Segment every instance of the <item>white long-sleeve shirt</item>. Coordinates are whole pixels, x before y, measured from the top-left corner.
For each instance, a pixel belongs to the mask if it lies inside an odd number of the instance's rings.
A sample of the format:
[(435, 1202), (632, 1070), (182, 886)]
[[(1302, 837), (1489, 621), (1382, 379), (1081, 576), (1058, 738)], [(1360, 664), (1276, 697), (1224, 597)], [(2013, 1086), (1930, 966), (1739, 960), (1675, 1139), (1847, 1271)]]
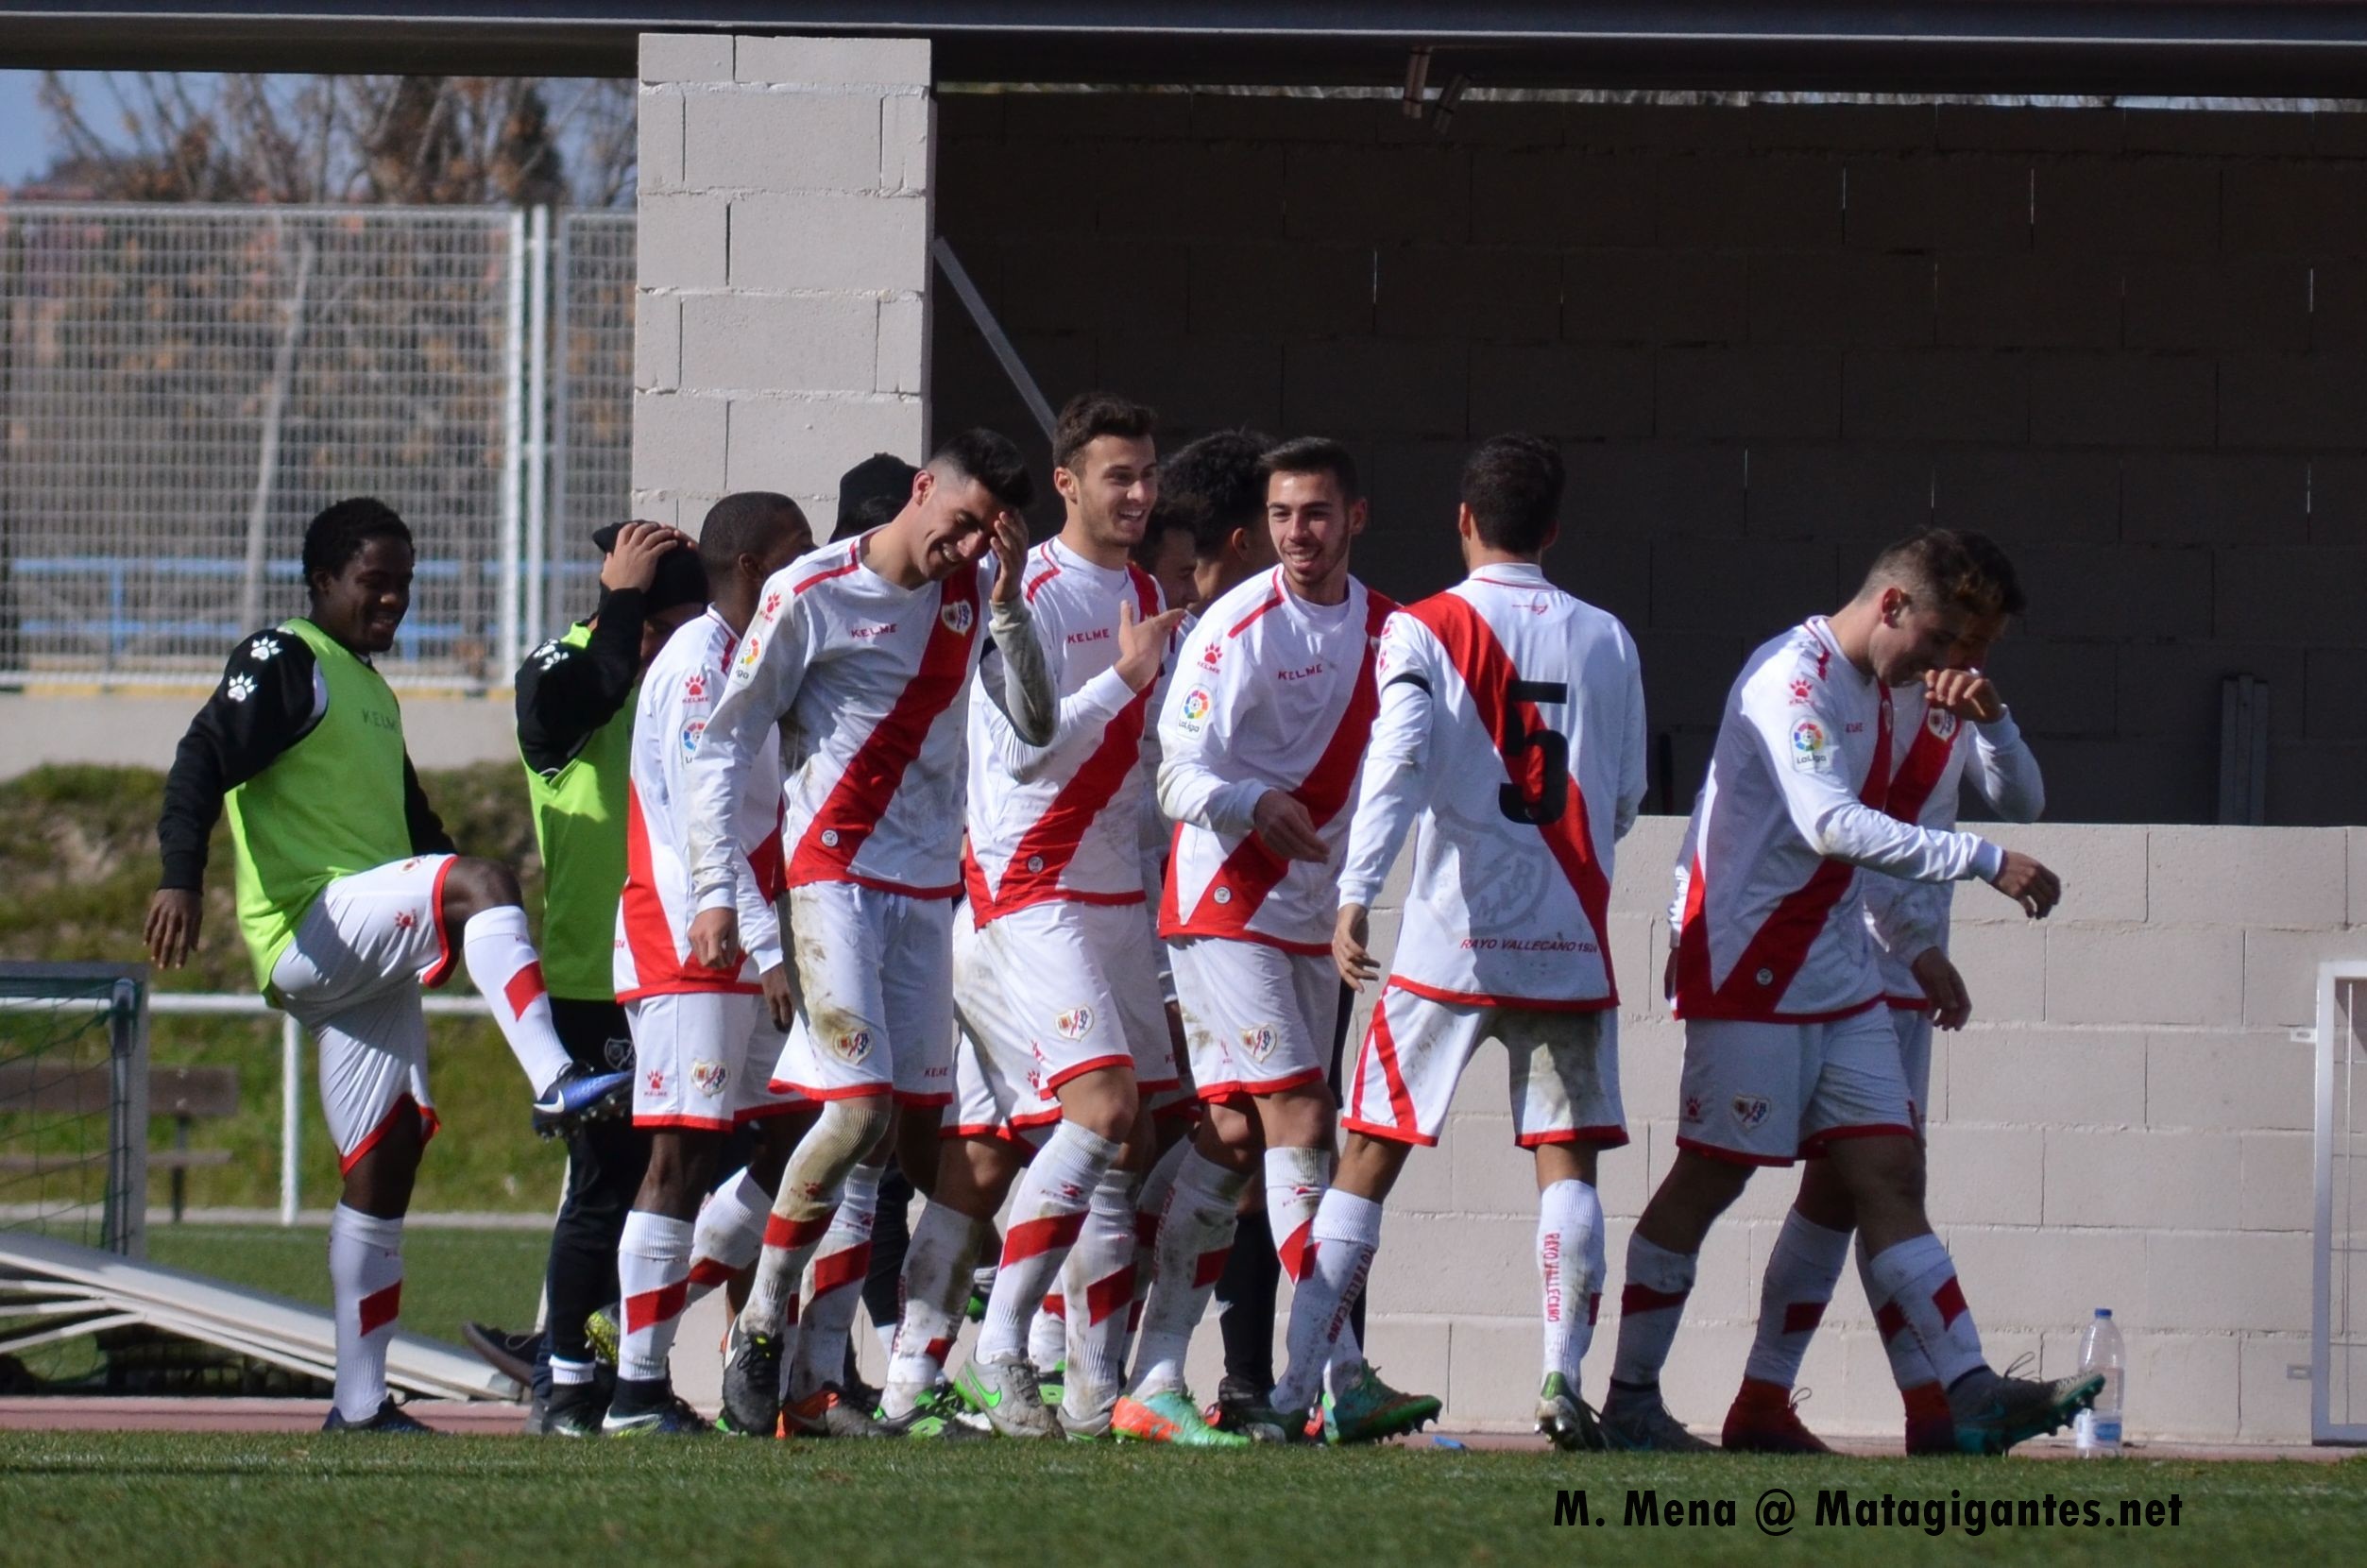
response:
[(1798, 1022), (1841, 1017), (1877, 1004), (1883, 993), (1862, 908), (1860, 867), (1919, 881), (1941, 882), (1997, 874), (2002, 852), (1970, 833), (1930, 830), (1894, 818), (1882, 809), (1891, 782), (1893, 698), (1891, 691), (1849, 664), (1821, 616), (1769, 641), (1753, 654), (1732, 688), (1678, 866), (1677, 1015)]
[(1607, 919), (1615, 844), (1631, 827), (1644, 793), (1646, 732), (1640, 664), (1632, 639), (1615, 617), (1554, 587), (1534, 565), (1490, 565), (1453, 588), (1389, 617), (1375, 665), (1382, 690), (1339, 881), (1341, 902), (1371, 905), (1411, 827), (1421, 827), (1409, 895), (1388, 983), (1440, 1000), (1594, 1010), (1617, 1005)]
[(1116, 671), (1120, 604), (1132, 602), (1138, 620), (1149, 621), (1162, 608), (1156, 582), (1136, 567), (1099, 568), (1054, 538), (1030, 552), (1023, 590), (1056, 702), (1055, 730), (1046, 745), (1030, 745), (1016, 734), (994, 690), (996, 658), (981, 663), (968, 715), (968, 861), (964, 868), (976, 919), (981, 926), (1013, 910), (1049, 899), (1128, 905), (1147, 900), (1142, 820), (1149, 813), (1151, 768), (1146, 761), (1146, 730), (1156, 685), (1136, 692)]
[(619, 1000), (693, 991), (758, 991), (761, 974), (782, 963), (783, 946), (773, 900), (779, 891), (783, 859), (779, 833), (782, 773), (777, 747), (760, 749), (743, 772), (733, 815), (735, 841), (743, 850), (732, 865), (732, 900), (745, 959), (737, 970), (716, 970), (692, 962), (687, 936), (692, 901), (683, 815), (691, 759), (724, 689), (737, 638), (713, 608), (673, 633), (641, 680), (633, 719), (626, 822), (627, 875), (617, 916), (613, 984)]
[[(1396, 605), (1351, 577), (1346, 601), (1337, 605), (1311, 605), (1289, 590), (1279, 567), (1239, 584), (1208, 607), (1182, 651), (1160, 713), (1157, 800), (1176, 827), (1162, 905), (1160, 930), (1166, 939), (1210, 936), (1259, 942), (1299, 953), (1327, 953), (1337, 903), (1337, 881), (1352, 797), (1378, 699), (1371, 660), (1381, 625)], [(1292, 793), (1304, 807), (1330, 851), (1324, 861), (1284, 861), (1254, 833), (1254, 807), (1269, 790)]]
[[(688, 828), (696, 912), (731, 903), (730, 841), (725, 826), (740, 778), (780, 724), (788, 730), (791, 770), (784, 789), (787, 886), (840, 880), (924, 898), (959, 893), (965, 695), (985, 646), (982, 626), (995, 572), (994, 555), (945, 580), (906, 590), (875, 572), (861, 559), (865, 535), (816, 550), (772, 577), (691, 762)], [(1022, 736), (1049, 737), (1052, 704), (1023, 602), (994, 609), (992, 634), (1004, 648), (1006, 707)]]
[[(1931, 829), (1949, 830), (1957, 826), (1963, 784), (1969, 783), (1993, 811), (2009, 822), (2032, 822), (2044, 813), (2044, 785), (2038, 764), (2009, 712), (1988, 725), (1960, 723), (1952, 714), (1929, 706), (1919, 685), (1893, 692), (1895, 773), (1884, 809), (1891, 814)], [(1864, 890), (1867, 921), (1887, 997), (1894, 1005), (1921, 1007), (1927, 1001), (1910, 965), (1925, 949), (1947, 946), (1952, 894), (1948, 884), (1911, 881), (1881, 874), (1867, 874)]]

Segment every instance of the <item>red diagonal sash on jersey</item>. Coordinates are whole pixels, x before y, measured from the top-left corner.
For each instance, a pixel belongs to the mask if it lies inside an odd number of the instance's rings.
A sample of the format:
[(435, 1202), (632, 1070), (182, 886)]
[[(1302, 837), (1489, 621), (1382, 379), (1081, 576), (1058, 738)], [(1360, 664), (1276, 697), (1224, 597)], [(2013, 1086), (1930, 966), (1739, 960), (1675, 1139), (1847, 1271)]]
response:
[(970, 649), (979, 628), (977, 572), (961, 571), (941, 586), (940, 610), (915, 672), (887, 714), (863, 741), (799, 840), (789, 865), (789, 886), (845, 879), (856, 857), (890, 806), (905, 772), (919, 754), (936, 719), (950, 706), (967, 679)]
[[(973, 898), (981, 926), (1000, 915), (1058, 895), (1060, 880), (1090, 827), (1137, 764), (1151, 687), (1145, 687), (1108, 723), (1102, 741), (1013, 848), (1001, 883), (990, 904)], [(1149, 575), (1130, 567), (1144, 620), (1157, 615), (1157, 590)]]
[[(1305, 806), (1314, 827), (1320, 831), (1346, 805), (1363, 758), (1379, 701), (1371, 643), (1396, 605), (1378, 593), (1368, 591), (1367, 641), (1352, 695), (1326, 747), (1302, 782), (1287, 793)], [(1289, 870), (1289, 862), (1274, 853), (1252, 829), (1227, 857), (1193, 909), (1189, 925), (1204, 929), (1221, 917), (1228, 929), (1242, 929)]]
[(1951, 724), (1945, 738), (1934, 731), (1931, 720), (1946, 710), (1927, 707), (1925, 718), (1890, 784), (1882, 808), (1893, 818), (1911, 825), (1917, 822), (1943, 773), (1965, 726), (1961, 722)]
[[(1697, 849), (1690, 869), (1686, 904), (1679, 936), (1677, 1012), (1695, 1016), (1756, 1016), (1772, 1010), (1773, 1002), (1785, 994), (1854, 874), (1854, 866), (1827, 857), (1803, 885), (1780, 900), (1744, 949), (1722, 985), (1712, 985), (1705, 905), (1705, 881)], [(1885, 690), (1880, 706), (1874, 758), (1859, 795), (1863, 805), (1884, 810), (1890, 793), (1891, 703)]]
[[(1531, 770), (1515, 768), (1509, 751), (1511, 737), (1550, 729), (1534, 702), (1509, 703), (1509, 692), (1520, 674), (1492, 629), (1469, 602), (1451, 592), (1438, 594), (1411, 607), (1407, 613), (1437, 636), (1462, 679), (1509, 779), (1522, 789), (1524, 800), (1537, 798), (1536, 780), (1523, 775)], [(1609, 880), (1595, 858), (1586, 800), (1575, 782), (1567, 793), (1568, 807), (1551, 823), (1539, 825), (1537, 829), (1577, 897), (1602, 962), (1609, 1001), (1618, 1000), (1608, 931)]]

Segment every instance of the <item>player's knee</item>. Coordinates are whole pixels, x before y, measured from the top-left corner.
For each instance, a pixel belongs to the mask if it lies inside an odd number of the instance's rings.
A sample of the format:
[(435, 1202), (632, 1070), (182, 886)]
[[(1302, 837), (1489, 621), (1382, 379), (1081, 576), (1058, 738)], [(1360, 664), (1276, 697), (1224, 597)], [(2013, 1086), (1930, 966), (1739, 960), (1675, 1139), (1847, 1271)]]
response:
[(1059, 1091), (1064, 1118), (1113, 1142), (1125, 1142), (1135, 1131), (1140, 1102), (1136, 1082), (1131, 1071), (1112, 1068), (1083, 1074), (1063, 1085)]
[(667, 1130), (653, 1136), (649, 1162), (636, 1206), (647, 1211), (685, 1219), (695, 1216), (699, 1201), (707, 1189), (716, 1156), (713, 1137)]
[(514, 871), (500, 862), (474, 857), (456, 857), (443, 879), (442, 907), (448, 927), (462, 927), (476, 914), (491, 909), (522, 903), (522, 892)]
[(866, 1095), (828, 1101), (790, 1159), (783, 1180), (805, 1187), (833, 1189), (877, 1142), (891, 1123), (892, 1106), (886, 1095)]
[(1318, 1083), (1262, 1098), (1258, 1107), (1268, 1147), (1313, 1147), (1329, 1144), (1332, 1136), (1334, 1115), (1329, 1090)]
[(1387, 1197), (1405, 1161), (1407, 1146), (1353, 1132), (1347, 1138), (1341, 1153), (1334, 1184), (1355, 1195), (1378, 1201)]

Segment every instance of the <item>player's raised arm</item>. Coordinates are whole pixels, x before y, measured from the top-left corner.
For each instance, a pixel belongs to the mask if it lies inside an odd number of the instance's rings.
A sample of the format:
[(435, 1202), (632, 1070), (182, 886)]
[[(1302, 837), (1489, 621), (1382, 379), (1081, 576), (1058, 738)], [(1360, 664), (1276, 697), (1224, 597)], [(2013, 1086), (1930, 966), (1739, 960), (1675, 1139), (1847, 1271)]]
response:
[(993, 579), (989, 594), (989, 632), (996, 648), (1002, 652), (999, 710), (1020, 741), (1036, 747), (1047, 746), (1054, 739), (1059, 708), (1041, 643), (1036, 639), (1022, 588), (1027, 543), (1025, 524), (1014, 508), (996, 512), (990, 526), (991, 560), (980, 569)]
[(797, 694), (812, 654), (812, 622), (784, 573), (776, 573), (766, 588), (766, 607), (738, 644), (729, 679), (691, 756), (682, 809), (693, 898), (693, 933), (700, 962), (718, 965), (726, 951), (740, 951), (737, 910), (746, 856), (737, 829), (738, 811), (751, 760), (761, 747), (778, 744), (775, 728)]

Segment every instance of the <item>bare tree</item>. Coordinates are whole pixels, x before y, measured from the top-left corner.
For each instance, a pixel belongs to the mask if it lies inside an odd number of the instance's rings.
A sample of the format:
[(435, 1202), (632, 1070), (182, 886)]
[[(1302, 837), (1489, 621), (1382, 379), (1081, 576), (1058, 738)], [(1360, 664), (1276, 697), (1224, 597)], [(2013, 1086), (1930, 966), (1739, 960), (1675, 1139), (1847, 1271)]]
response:
[(454, 77), (108, 74), (94, 92), (55, 72), (45, 74), (40, 96), (63, 148), (46, 181), (109, 199), (299, 203), (614, 206), (630, 196), (635, 175), (635, 103), (632, 84), (606, 80)]

